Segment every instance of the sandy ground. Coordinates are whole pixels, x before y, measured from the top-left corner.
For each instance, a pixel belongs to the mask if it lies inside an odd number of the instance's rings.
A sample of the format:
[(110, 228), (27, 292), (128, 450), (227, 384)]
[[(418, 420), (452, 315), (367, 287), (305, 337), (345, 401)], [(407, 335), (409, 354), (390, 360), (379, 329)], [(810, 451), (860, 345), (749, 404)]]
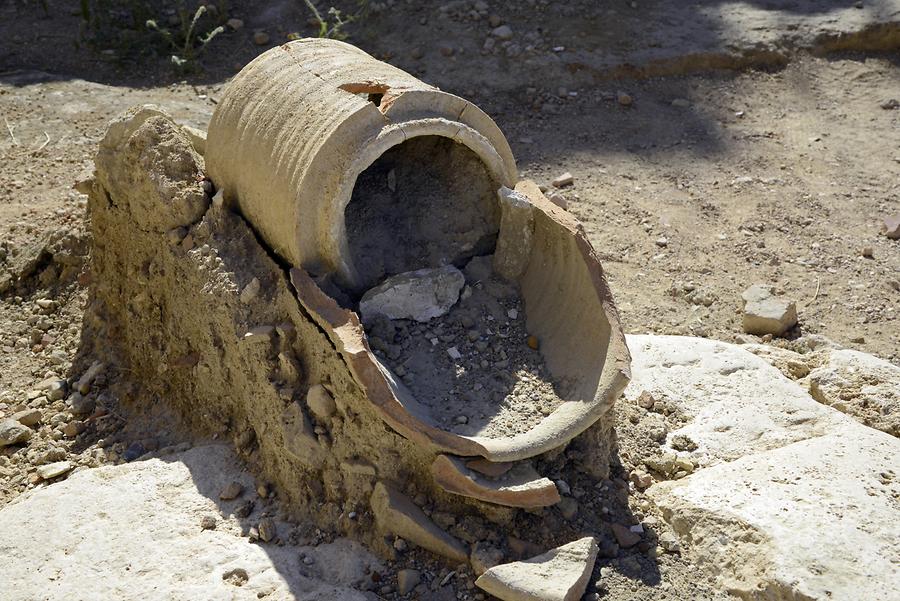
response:
[[(657, 2), (604, 4), (570, 3), (550, 9), (543, 3), (495, 3), (478, 19), (468, 16), (476, 2), (386, 8), (349, 26), (350, 40), (448, 90), (472, 99), (493, 116), (510, 141), (523, 175), (545, 184), (566, 170), (576, 183), (562, 192), (601, 256), (626, 330), (631, 333), (689, 334), (730, 341), (741, 340), (740, 292), (754, 283), (768, 283), (797, 304), (801, 324), (787, 338), (815, 332), (900, 365), (900, 243), (879, 234), (881, 220), (900, 213), (900, 109), (881, 108), (892, 98), (900, 100), (898, 52), (871, 52), (891, 45), (891, 38), (861, 37), (842, 52), (820, 56), (823, 44), (845, 23), (864, 31), (871, 23), (900, 19), (896, 2), (874, 2), (855, 12), (833, 3), (794, 2), (775, 18), (753, 2), (734, 20), (731, 3), (703, 3), (692, 38), (685, 13), (669, 14)], [(78, 19), (64, 2), (49, 2), (50, 17), (30, 3), (13, 2), (0, 7), (0, 241), (0, 278), (20, 252), (61, 230), (78, 235), (83, 229), (84, 199), (72, 185), (92, 172), (92, 155), (110, 119), (135, 103), (157, 103), (183, 123), (204, 128), (227, 77), (266, 47), (252, 44), (252, 30), (264, 27), (279, 44), (290, 31), (312, 32), (301, 3), (248, 2), (236, 10), (247, 26), (214, 40), (201, 72), (186, 80), (172, 73), (163, 57), (129, 59), (72, 43), (78, 35)], [(0, 294), (0, 408), (4, 414), (26, 401), (37, 382), (51, 375), (67, 377), (78, 345), (88, 275), (52, 292), (60, 307), (49, 319), (46, 340), (26, 344), (36, 301), (51, 294), (40, 282)], [(178, 441), (177, 435), (114, 416), (105, 453), (64, 440), (58, 443), (86, 466), (118, 461), (130, 443), (150, 437), (159, 447)], [(522, 48), (482, 51), (489, 34), (488, 13), (511, 25)], [(626, 578), (612, 575), (610, 599), (660, 598)], [(668, 558), (676, 582), (674, 596), (689, 593), (690, 568)], [(31, 486), (25, 479), (4, 491), (4, 500)], [(754, 30), (768, 46), (758, 50), (749, 32)], [(52, 405), (41, 409), (51, 416), (63, 408)], [(622, 92), (634, 101), (627, 107), (618, 101)]]

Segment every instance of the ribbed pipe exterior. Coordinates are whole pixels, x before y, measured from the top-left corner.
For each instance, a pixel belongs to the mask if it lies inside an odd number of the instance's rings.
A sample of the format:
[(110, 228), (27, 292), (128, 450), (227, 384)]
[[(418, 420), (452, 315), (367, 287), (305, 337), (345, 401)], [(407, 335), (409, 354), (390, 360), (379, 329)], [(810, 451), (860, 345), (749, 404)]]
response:
[[(229, 205), (237, 207), (274, 251), (289, 263), (317, 272), (334, 272), (342, 282), (352, 285), (356, 279), (347, 248), (344, 212), (358, 175), (390, 147), (418, 135), (442, 135), (466, 144), (482, 161), (498, 185), (514, 186), (517, 178), (515, 163), (507, 141), (491, 119), (471, 103), (442, 91), (343, 42), (321, 39), (305, 39), (275, 47), (253, 60), (230, 82), (215, 111), (207, 133), (206, 169)], [(381, 94), (380, 106), (366, 99), (366, 92)]]

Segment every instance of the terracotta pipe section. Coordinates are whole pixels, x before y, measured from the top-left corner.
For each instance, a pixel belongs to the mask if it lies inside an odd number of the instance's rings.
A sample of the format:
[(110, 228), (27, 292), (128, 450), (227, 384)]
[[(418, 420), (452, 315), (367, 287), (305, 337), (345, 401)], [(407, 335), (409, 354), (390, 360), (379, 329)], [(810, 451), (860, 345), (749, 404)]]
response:
[(317, 273), (330, 272), (348, 289), (360, 284), (348, 250), (344, 213), (359, 174), (392, 147), (417, 136), (442, 136), (466, 145), (482, 162), (496, 185), (514, 186), (517, 180), (516, 166), (507, 141), (494, 122), (477, 107), (463, 99), (440, 90), (343, 42), (324, 39), (304, 39), (273, 48), (254, 59), (230, 82), (215, 111), (208, 130), (206, 164), (209, 175), (224, 192), (225, 202), (239, 210), (252, 224), (270, 247), (289, 263)]
[[(517, 182), (516, 164), (504, 135), (484, 112), (465, 100), (443, 92), (347, 44), (331, 40), (300, 40), (274, 48), (256, 58), (231, 81), (213, 115), (207, 137), (205, 166), (228, 204), (242, 213), (268, 246), (295, 268), (290, 275), (299, 301), (329, 336), (380, 417), (398, 433), (434, 451), (498, 462), (525, 460), (560, 447), (605, 416), (629, 379), (629, 354), (602, 268), (577, 219), (548, 201), (533, 182)], [(391, 148), (419, 135), (449, 138), (471, 149), (500, 193), (497, 201), (502, 209), (494, 269), (519, 284), (524, 298), (528, 330), (541, 340), (541, 351), (554, 378), (565, 382), (565, 401), (530, 430), (510, 437), (461, 436), (442, 429), (429, 413), (372, 353), (357, 315), (321, 291), (308, 273), (333, 275), (341, 286), (356, 288), (363, 279), (349, 252), (345, 213), (359, 175)], [(487, 496), (486, 485), (454, 476), (455, 487), (477, 489)]]

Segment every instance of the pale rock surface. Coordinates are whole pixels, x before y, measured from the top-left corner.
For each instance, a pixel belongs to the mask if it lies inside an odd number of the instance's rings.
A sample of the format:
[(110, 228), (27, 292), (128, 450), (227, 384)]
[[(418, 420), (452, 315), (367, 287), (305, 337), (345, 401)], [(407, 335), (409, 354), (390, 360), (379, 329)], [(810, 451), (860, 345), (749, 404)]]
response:
[(816, 345), (811, 352), (801, 353), (765, 344), (748, 344), (741, 347), (766, 360), (788, 377), (797, 381), (816, 401), (834, 408), (853, 417), (862, 423), (896, 436), (900, 436), (900, 367), (870, 354), (830, 345)]
[(710, 340), (679, 337), (628, 336), (634, 378), (624, 394), (633, 400), (645, 390), (673, 401), (688, 421), (684, 427), (669, 434), (669, 443), (677, 434), (687, 435), (699, 446), (694, 452), (679, 455), (699, 458), (702, 467), (687, 477), (650, 486), (647, 492), (678, 536), (682, 554), (691, 562), (717, 577), (720, 587), (743, 599), (790, 600), (870, 599), (887, 601), (900, 586), (900, 512), (895, 501), (900, 495), (900, 441), (817, 402), (797, 383), (789, 380), (764, 360), (736, 346)]
[(498, 565), (485, 571), (476, 581), (476, 585), (490, 594), (504, 601), (578, 601), (584, 593), (588, 583), (598, 551), (597, 543), (593, 537), (585, 537), (527, 560)]
[(798, 380), (808, 375), (811, 370), (820, 361), (821, 353), (813, 352), (802, 354), (795, 351), (766, 344), (749, 343), (740, 345), (742, 348), (764, 359), (779, 370), (790, 379)]
[(438, 268), (422, 269), (393, 276), (365, 293), (359, 303), (359, 311), (364, 322), (368, 322), (377, 315), (382, 315), (392, 319), (411, 319), (421, 322), (426, 322), (436, 317), (446, 314), (457, 301), (465, 282), (462, 272), (451, 265)]
[(781, 447), (791, 443), (820, 435), (846, 423), (844, 416), (815, 402), (801, 385), (786, 378), (765, 360), (731, 344), (706, 339), (675, 336), (653, 336), (631, 335), (627, 337), (632, 356), (632, 380), (625, 392), (626, 398), (637, 398), (642, 391), (664, 396), (675, 402), (688, 421), (682, 428), (670, 431), (667, 436), (668, 448), (676, 436), (685, 435), (699, 446), (690, 455), (702, 459), (703, 465), (734, 460), (752, 453)]
[[(30, 491), (0, 510), (0, 531), (18, 533), (0, 540), (0, 578), (3, 601), (94, 599), (161, 601), (189, 598), (193, 601), (277, 599), (287, 601), (370, 601), (372, 596), (343, 585), (363, 577), (366, 568), (383, 569), (359, 544), (341, 539), (316, 548), (251, 544), (241, 533), (242, 524), (228, 516), (219, 521), (215, 530), (203, 530), (200, 526), (202, 516), (230, 514), (237, 502), (218, 502), (219, 492), (231, 481), (240, 481), (245, 488), (253, 488), (252, 478), (241, 469), (226, 446), (214, 445), (195, 448), (176, 456), (79, 471), (64, 481)], [(300, 552), (315, 559), (310, 566), (301, 563)], [(23, 529), (23, 524), (41, 525)]]
[(863, 423), (896, 436), (900, 436), (900, 367), (866, 353), (848, 349), (829, 351), (826, 363), (810, 372), (808, 379), (810, 393), (814, 399), (859, 419)]
[(783, 334), (798, 322), (795, 303), (774, 296), (770, 287), (756, 283), (741, 294), (744, 302), (743, 311), (743, 328), (746, 333), (760, 335), (770, 334), (778, 336)]

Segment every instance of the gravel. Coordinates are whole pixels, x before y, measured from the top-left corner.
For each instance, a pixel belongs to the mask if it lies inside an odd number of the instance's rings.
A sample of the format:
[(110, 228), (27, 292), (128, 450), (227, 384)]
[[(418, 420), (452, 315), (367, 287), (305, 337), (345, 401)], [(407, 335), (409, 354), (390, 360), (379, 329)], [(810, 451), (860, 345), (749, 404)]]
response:
[(373, 350), (410, 390), (418, 402), (427, 407), (435, 423), (443, 429), (462, 435), (505, 437), (528, 431), (562, 403), (558, 383), (554, 382), (539, 352), (528, 345), (529, 334), (526, 328), (524, 307), (517, 288), (498, 279), (483, 268), (490, 263), (483, 258), (475, 258), (478, 269), (467, 268), (466, 277), (469, 282), (456, 305), (446, 314), (424, 323), (402, 320), (378, 319), (369, 326), (368, 332)]

